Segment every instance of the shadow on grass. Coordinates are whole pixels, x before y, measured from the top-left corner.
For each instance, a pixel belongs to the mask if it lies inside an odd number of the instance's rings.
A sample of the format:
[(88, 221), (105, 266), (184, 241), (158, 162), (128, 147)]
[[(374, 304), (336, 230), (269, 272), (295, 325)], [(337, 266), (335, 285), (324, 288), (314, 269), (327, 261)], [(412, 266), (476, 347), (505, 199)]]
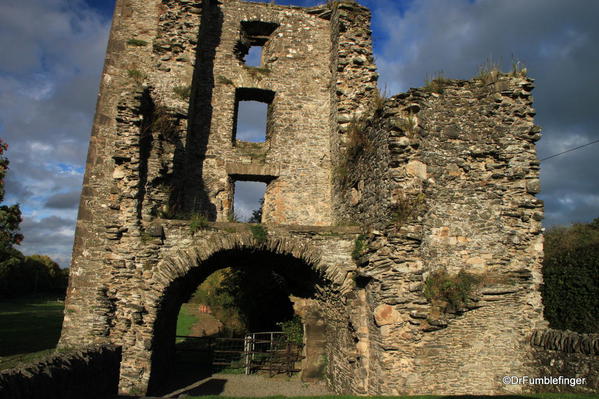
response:
[(0, 303), (0, 357), (7, 357), (26, 354), (55, 348), (59, 338), (62, 324), (64, 304), (53, 300), (49, 301), (45, 298), (24, 298), (13, 300), (5, 300)]

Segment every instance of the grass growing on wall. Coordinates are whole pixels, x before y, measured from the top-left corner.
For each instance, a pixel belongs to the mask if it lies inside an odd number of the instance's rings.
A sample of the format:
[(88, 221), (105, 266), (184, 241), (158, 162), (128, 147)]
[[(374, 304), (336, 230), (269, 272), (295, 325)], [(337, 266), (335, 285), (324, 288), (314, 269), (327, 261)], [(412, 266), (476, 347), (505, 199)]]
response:
[(473, 274), (469, 273), (462, 269), (456, 274), (449, 274), (446, 269), (440, 269), (431, 273), (425, 281), (424, 288), (424, 295), (432, 304), (444, 312), (453, 312), (458, 311), (465, 307), (469, 299), (473, 292), (481, 282), (480, 277)]

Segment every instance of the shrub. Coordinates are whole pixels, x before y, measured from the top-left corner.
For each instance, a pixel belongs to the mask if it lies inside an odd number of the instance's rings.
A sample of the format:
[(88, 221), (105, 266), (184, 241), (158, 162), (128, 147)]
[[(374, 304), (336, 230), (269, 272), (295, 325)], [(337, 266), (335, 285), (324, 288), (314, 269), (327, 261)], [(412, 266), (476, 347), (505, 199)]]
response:
[(383, 110), (386, 98), (380, 91), (377, 91), (362, 116), (358, 117), (354, 116), (350, 122), (347, 131), (347, 146), (345, 152), (340, 155), (339, 162), (335, 167), (334, 175), (341, 185), (348, 185), (349, 179), (350, 172), (361, 157), (366, 156), (373, 153), (376, 149), (371, 137), (368, 132), (372, 120), (374, 116)]
[(178, 122), (172, 115), (166, 107), (162, 106), (156, 106), (153, 111), (151, 124), (150, 126), (153, 132), (160, 132), (165, 139), (170, 142), (175, 142), (178, 138)]
[(210, 224), (206, 216), (199, 214), (193, 214), (191, 218), (190, 227), (192, 234), (195, 233), (200, 230), (206, 229)]
[(361, 234), (355, 239), (354, 243), (354, 247), (351, 254), (352, 259), (357, 260), (363, 255), (367, 248), (367, 244), (366, 242), (367, 236), (363, 234)]
[(422, 193), (418, 193), (417, 195), (412, 197), (404, 196), (398, 199), (396, 203), (391, 206), (391, 222), (397, 227), (399, 227), (424, 210), (425, 206), (425, 195)]
[(425, 281), (424, 288), (424, 294), (428, 301), (440, 310), (444, 312), (456, 312), (462, 310), (467, 304), (470, 297), (481, 282), (481, 278), (473, 274), (469, 273), (462, 269), (456, 274), (449, 274), (446, 269), (440, 269), (430, 273)]
[(286, 335), (289, 342), (297, 344), (303, 344), (303, 324), (300, 317), (296, 315), (292, 319), (285, 321), (276, 323)]
[(544, 307), (544, 315), (552, 328), (567, 330), (571, 330), (582, 333), (599, 333), (599, 315), (596, 311), (599, 307), (599, 217), (590, 224), (578, 224), (568, 227), (558, 227), (547, 230), (545, 242), (545, 258), (543, 264), (543, 275), (544, 283), (541, 289)]
[(257, 224), (255, 225), (250, 225), (249, 227), (252, 234), (255, 240), (259, 243), (264, 243), (267, 241), (268, 235), (266, 228), (261, 224)]

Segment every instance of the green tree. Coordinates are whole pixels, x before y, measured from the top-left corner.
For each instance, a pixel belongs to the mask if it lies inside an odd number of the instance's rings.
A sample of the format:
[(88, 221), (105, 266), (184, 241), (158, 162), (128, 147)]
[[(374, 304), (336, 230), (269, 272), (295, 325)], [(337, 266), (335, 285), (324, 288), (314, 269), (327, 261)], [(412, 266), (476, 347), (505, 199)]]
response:
[[(22, 220), (19, 205), (17, 204), (11, 206), (5, 205), (0, 206), (0, 246), (3, 250), (15, 244), (18, 244), (22, 241), (23, 237), (19, 232), (19, 225)], [(3, 154), (8, 150), (8, 145), (0, 138), (0, 204), (4, 199), (5, 192), (4, 187), (4, 179), (8, 169), (9, 161)]]
[(253, 210), (252, 213), (251, 217), (248, 219), (248, 223), (261, 223), (262, 221), (262, 217), (264, 201), (263, 197), (260, 201), (260, 203), (259, 208)]
[(599, 307), (599, 217), (592, 222), (575, 224), (567, 227), (561, 226), (549, 229), (545, 236), (545, 258), (543, 264), (543, 274), (544, 282), (542, 290), (545, 317), (549, 322), (552, 328), (577, 331), (583, 333), (594, 333), (599, 332), (599, 315), (597, 311)]

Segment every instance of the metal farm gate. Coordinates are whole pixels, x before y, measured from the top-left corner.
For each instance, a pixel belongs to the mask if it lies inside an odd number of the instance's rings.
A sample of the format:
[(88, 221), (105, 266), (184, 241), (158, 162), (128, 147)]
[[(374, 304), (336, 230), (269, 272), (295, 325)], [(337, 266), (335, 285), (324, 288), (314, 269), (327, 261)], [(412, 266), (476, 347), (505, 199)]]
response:
[(222, 338), (177, 336), (178, 340), (184, 339), (186, 345), (180, 346), (177, 351), (194, 352), (199, 356), (209, 357), (213, 372), (223, 372), (244, 374), (248, 375), (261, 371), (267, 371), (271, 377), (275, 375), (284, 373), (290, 376), (294, 373), (302, 371), (295, 366), (303, 358), (302, 353), (303, 345), (288, 341), (288, 335), (282, 332), (257, 332), (248, 334), (240, 338)]

